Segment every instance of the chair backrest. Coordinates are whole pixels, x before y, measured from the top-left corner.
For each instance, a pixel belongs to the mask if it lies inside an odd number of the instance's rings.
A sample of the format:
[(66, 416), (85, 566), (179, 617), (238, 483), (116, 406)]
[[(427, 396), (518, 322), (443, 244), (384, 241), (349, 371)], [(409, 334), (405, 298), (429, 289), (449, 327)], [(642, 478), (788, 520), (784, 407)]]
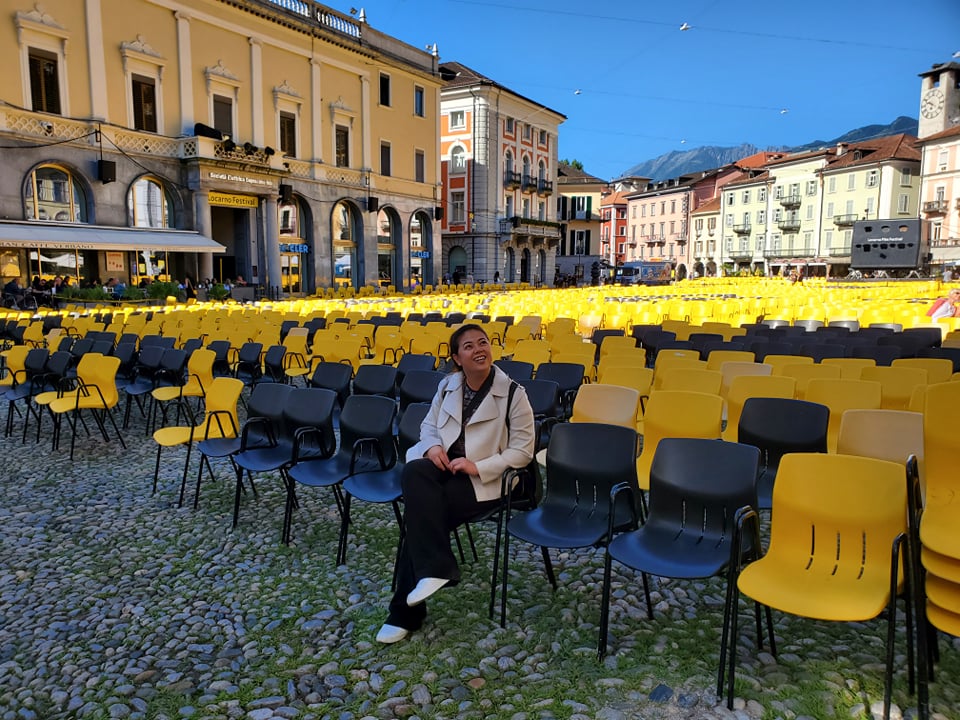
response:
[(309, 382), (312, 387), (331, 389), (337, 393), (342, 407), (350, 392), (350, 382), (353, 375), (352, 365), (343, 363), (322, 361), (316, 363)]
[(551, 357), (551, 351), (549, 345), (546, 341), (530, 339), (520, 340), (513, 349), (512, 358), (515, 361), (531, 363), (535, 368), (542, 364), (549, 362)]
[(213, 375), (213, 367), (216, 357), (216, 353), (209, 349), (205, 348), (201, 348), (194, 351), (190, 355), (187, 366), (188, 373), (195, 383), (205, 389), (210, 387), (214, 378)]
[(885, 409), (906, 410), (915, 388), (927, 384), (927, 370), (920, 367), (888, 366), (865, 367), (861, 372), (861, 380), (879, 382), (881, 386), (881, 407)]
[(400, 419), (398, 425), (397, 440), (400, 462), (405, 461), (407, 451), (419, 442), (422, 423), (430, 409), (432, 403), (420, 402), (410, 404)]
[(801, 400), (805, 398), (806, 389), (810, 380), (817, 378), (830, 378), (837, 379), (841, 378), (842, 372), (838, 366), (809, 363), (799, 363), (782, 365), (773, 368), (773, 374), (795, 378), (796, 384), (796, 397)]
[(299, 429), (312, 428), (319, 431), (319, 438), (310, 438), (310, 451), (325, 457), (331, 455), (338, 445), (333, 422), (334, 405), (337, 401), (337, 392), (324, 388), (309, 387), (295, 389), (289, 396), (283, 409), (285, 426), (288, 432), (295, 434)]
[[(340, 444), (338, 453), (349, 459), (353, 453), (356, 442), (361, 439), (372, 439), (378, 444), (386, 465), (391, 467), (397, 459), (397, 451), (393, 431), (396, 405), (392, 398), (376, 395), (350, 395), (344, 405), (340, 415), (339, 428)], [(376, 456), (368, 455), (372, 461)]]
[(794, 452), (827, 452), (827, 435), (830, 412), (829, 408), (822, 404), (789, 398), (770, 398), (752, 397), (745, 400), (738, 424), (738, 442), (756, 447), (761, 450), (762, 465), (767, 468), (776, 468), (784, 454)]
[(353, 394), (381, 395), (395, 398), (397, 370), (391, 365), (366, 364), (359, 367), (353, 379)]
[(957, 409), (960, 405), (960, 381), (927, 386), (924, 401), (924, 474), (927, 498), (927, 503), (942, 504), (956, 499), (960, 492), (960, 475), (957, 471), (957, 459), (960, 455), (960, 439), (956, 427)]
[(118, 403), (118, 392), (116, 384), (116, 374), (120, 364), (120, 360), (113, 356), (106, 356), (95, 353), (86, 353), (81, 359), (77, 367), (77, 374), (80, 381), (84, 386), (96, 386), (99, 390), (106, 408), (113, 408)]
[(707, 356), (707, 369), (722, 371), (723, 364), (727, 362), (737, 362), (755, 364), (755, 353), (745, 350), (723, 349), (717, 349), (711, 350)]
[(201, 430), (204, 435), (216, 435), (220, 437), (235, 437), (239, 431), (240, 425), (237, 410), (239, 399), (244, 386), (243, 382), (235, 378), (225, 377), (211, 378), (209, 385), (204, 385), (206, 392), (204, 401), (205, 407), (205, 414)]
[(873, 358), (865, 358), (845, 357), (843, 358), (823, 358), (820, 363), (821, 365), (838, 366), (841, 370), (841, 378), (851, 380), (859, 380), (863, 368), (877, 365)]
[(429, 370), (431, 371), (436, 369), (437, 358), (433, 356), (413, 353), (406, 353), (402, 355), (397, 363), (397, 385), (398, 389), (406, 373), (415, 370)]
[[(285, 436), (289, 437), (284, 420), (284, 410), (290, 395), (295, 388), (293, 386), (280, 383), (261, 383), (254, 385), (247, 403), (247, 422), (255, 418), (266, 418), (269, 422), (270, 430), (278, 438)], [(267, 430), (256, 425), (258, 437), (262, 437), (261, 431)]]
[(739, 376), (771, 376), (773, 367), (763, 363), (758, 363), (751, 361), (728, 361), (721, 363), (720, 370), (722, 376), (721, 387), (721, 396), (725, 398), (729, 396), (731, 387), (735, 378)]
[(577, 363), (565, 363), (549, 362), (538, 365), (536, 379), (551, 380), (558, 383), (561, 393), (576, 391), (583, 382), (585, 369), (583, 364)]
[(406, 373), (400, 385), (399, 392), (399, 401), (400, 411), (403, 412), (409, 404), (417, 402), (431, 402), (441, 381), (446, 377), (446, 373), (430, 370), (413, 370)]
[(588, 384), (580, 386), (574, 400), (570, 423), (603, 423), (628, 427), (635, 429), (641, 395), (635, 388), (606, 384)]
[(654, 390), (678, 390), (700, 392), (720, 395), (722, 379), (722, 373), (697, 367), (668, 367), (655, 374), (654, 385)]
[(828, 429), (828, 452), (836, 452), (837, 444), (842, 416), (845, 411), (855, 408), (864, 409), (879, 409), (881, 405), (882, 390), (879, 382), (856, 380), (817, 378), (808, 383), (805, 395), (806, 400), (828, 406), (830, 410), (830, 419)]
[(533, 363), (526, 362), (501, 358), (493, 362), (512, 379), (517, 381), (522, 380), (533, 378), (534, 367)]
[(658, 444), (650, 469), (649, 511), (645, 526), (674, 527), (678, 533), (682, 531), (699, 535), (704, 550), (709, 552), (724, 543), (729, 543), (733, 533), (737, 511), (744, 507), (757, 508), (756, 483), (759, 471), (760, 453), (756, 447), (736, 443), (694, 438), (664, 438)]
[(538, 379), (530, 379), (517, 381), (525, 390), (535, 418), (555, 418), (559, 416), (560, 410), (560, 387), (555, 381)]
[(727, 422), (723, 434), (723, 439), (736, 442), (738, 425), (743, 406), (747, 399), (753, 397), (765, 397), (794, 398), (796, 390), (796, 381), (792, 378), (784, 376), (760, 375), (739, 375), (733, 378), (726, 396), (727, 408)]
[(933, 384), (937, 383), (948, 382), (954, 371), (954, 366), (953, 361), (945, 358), (921, 357), (915, 358), (899, 358), (892, 361), (891, 366), (895, 368), (902, 367), (920, 368), (926, 370), (927, 374), (927, 384)]
[(722, 409), (723, 402), (720, 396), (695, 392), (662, 390), (651, 392), (644, 415), (643, 446), (641, 454), (637, 461), (637, 476), (642, 489), (649, 489), (649, 469), (658, 444), (661, 439), (668, 437), (685, 437), (709, 439), (719, 439), (721, 435)]
[(912, 454), (922, 463), (924, 438), (923, 417), (922, 413), (877, 409), (849, 409), (842, 414), (837, 447), (838, 454), (858, 455), (902, 463)]

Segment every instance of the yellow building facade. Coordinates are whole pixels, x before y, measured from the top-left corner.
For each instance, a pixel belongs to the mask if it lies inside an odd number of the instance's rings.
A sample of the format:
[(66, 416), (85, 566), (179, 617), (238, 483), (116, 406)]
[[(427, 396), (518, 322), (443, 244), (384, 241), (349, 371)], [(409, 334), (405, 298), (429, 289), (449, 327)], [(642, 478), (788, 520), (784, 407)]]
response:
[(436, 54), (412, 47), (371, 27), (367, 21), (307, 0), (84, 0), (51, 0), (39, 6), (14, 7), (0, 26), (0, 55), (9, 71), (0, 77), (0, 134), (6, 171), (0, 181), (0, 244), (4, 270), (22, 277), (71, 275), (80, 281), (115, 277), (131, 284), (146, 275), (248, 282), (270, 294), (305, 293), (336, 284), (408, 287), (414, 281), (432, 282), (440, 269), (433, 247), (439, 198), (439, 83)]

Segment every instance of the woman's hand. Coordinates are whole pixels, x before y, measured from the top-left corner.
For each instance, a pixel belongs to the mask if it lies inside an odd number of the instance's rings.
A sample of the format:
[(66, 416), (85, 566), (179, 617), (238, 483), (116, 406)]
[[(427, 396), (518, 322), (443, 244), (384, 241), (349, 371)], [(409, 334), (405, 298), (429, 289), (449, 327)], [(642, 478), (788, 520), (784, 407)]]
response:
[(471, 476), (475, 476), (479, 474), (475, 463), (465, 458), (461, 457), (450, 461), (450, 470), (456, 473), (463, 473)]
[(425, 457), (431, 460), (431, 461), (438, 469), (445, 470), (452, 472), (457, 472), (452, 469), (450, 461), (444, 448), (440, 445), (433, 445), (425, 452)]

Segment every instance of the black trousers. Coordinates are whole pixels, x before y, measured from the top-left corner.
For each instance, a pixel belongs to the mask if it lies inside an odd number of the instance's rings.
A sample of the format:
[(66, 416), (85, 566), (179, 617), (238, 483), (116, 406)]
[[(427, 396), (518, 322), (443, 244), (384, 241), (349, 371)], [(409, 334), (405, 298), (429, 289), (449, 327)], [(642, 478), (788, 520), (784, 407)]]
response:
[(420, 580), (425, 577), (446, 578), (456, 585), (460, 578), (460, 571), (450, 544), (450, 532), (461, 524), (489, 508), (496, 507), (499, 500), (478, 502), (469, 476), (461, 473), (455, 474), (437, 468), (429, 459), (423, 458), (406, 463), (402, 479), (405, 536), (399, 559), (396, 591), (389, 605), (388, 624), (412, 630), (419, 629), (426, 615), (426, 602), (412, 607), (407, 605), (406, 598)]

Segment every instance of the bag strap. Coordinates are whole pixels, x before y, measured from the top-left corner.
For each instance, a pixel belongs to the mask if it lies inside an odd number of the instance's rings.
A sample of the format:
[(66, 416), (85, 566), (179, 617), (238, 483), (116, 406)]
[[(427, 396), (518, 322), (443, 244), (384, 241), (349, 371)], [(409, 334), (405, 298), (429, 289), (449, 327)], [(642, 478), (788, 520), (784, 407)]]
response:
[(510, 426), (510, 411), (514, 395), (519, 384), (514, 380), (512, 380), (509, 389), (506, 410), (506, 426), (509, 434)]

